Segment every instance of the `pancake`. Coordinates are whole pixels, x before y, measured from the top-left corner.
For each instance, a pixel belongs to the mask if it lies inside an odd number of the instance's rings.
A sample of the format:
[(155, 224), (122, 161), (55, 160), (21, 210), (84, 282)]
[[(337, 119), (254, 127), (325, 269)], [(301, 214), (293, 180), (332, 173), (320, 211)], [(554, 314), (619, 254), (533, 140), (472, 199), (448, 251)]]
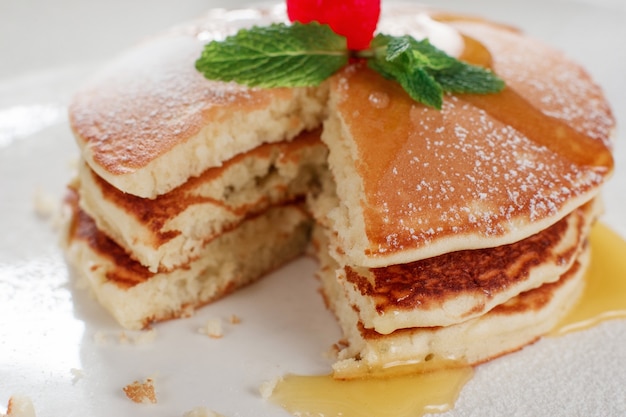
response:
[[(615, 122), (601, 90), (583, 69), (559, 52), (516, 31), (484, 20), (456, 16), (447, 18), (447, 27), (455, 29), (465, 44), (460, 56), (492, 67), (507, 82), (506, 99), (496, 103), (477, 103), (476, 96), (466, 95), (447, 96), (442, 111), (427, 108), (412, 101), (398, 85), (359, 65), (349, 67), (330, 81), (329, 118), (325, 121), (323, 138), (330, 149), (329, 164), (337, 184), (338, 207), (328, 215), (337, 234), (337, 245), (345, 249), (347, 263), (370, 267), (409, 262), (456, 250), (496, 246), (520, 240), (546, 228), (595, 196), (611, 173), (610, 139)], [(395, 32), (440, 34), (442, 24), (420, 16), (415, 6), (388, 7), (380, 25), (382, 30), (395, 28)], [(577, 140), (587, 147), (588, 160), (572, 160), (570, 148), (574, 148)], [(455, 45), (459, 41), (450, 34), (444, 40)], [(559, 131), (569, 137), (566, 144)], [(562, 147), (548, 145), (562, 142)], [(596, 154), (606, 159), (594, 160)], [(373, 119), (377, 123), (362, 123)]]
[(311, 219), (300, 204), (274, 206), (259, 214), (246, 220), (236, 227), (217, 236), (205, 245), (200, 256), (182, 267), (166, 272), (151, 272), (144, 266), (130, 258), (125, 251), (98, 229), (94, 221), (77, 206), (76, 195), (73, 191), (68, 197), (68, 204), (72, 211), (64, 244), (67, 256), (77, 273), (88, 280), (89, 286), (99, 302), (124, 328), (137, 330), (148, 327), (155, 322), (188, 316), (194, 309), (220, 298), (250, 283), (301, 254), (308, 244)]
[(262, 11), (250, 11), (245, 18), (222, 10), (214, 10), (203, 21), (181, 27), (145, 41), (107, 65), (87, 84), (76, 93), (69, 107), (70, 124), (83, 158), (96, 174), (121, 191), (141, 197), (152, 198), (168, 192), (209, 168), (218, 166), (235, 156), (263, 144), (291, 139), (301, 132), (319, 126), (323, 115), (324, 90), (308, 88), (252, 89), (235, 84), (208, 81), (195, 69), (194, 62), (200, 55), (203, 45), (212, 39), (221, 37), (251, 23), (268, 23), (272, 18)]
[(198, 257), (206, 243), (226, 230), (234, 227), (247, 217), (262, 212), (272, 205), (287, 203), (302, 199), (316, 187), (317, 172), (325, 168), (326, 148), (320, 141), (318, 131), (301, 133), (295, 140), (262, 145), (250, 151), (240, 154), (217, 167), (209, 169), (166, 194), (153, 199), (142, 198), (120, 191), (99, 177), (84, 163), (80, 166), (78, 188), (81, 208), (94, 219), (99, 229), (117, 243), (133, 258), (153, 272), (172, 270)]
[(360, 320), (358, 309), (350, 304), (335, 276), (336, 263), (323, 248), (324, 234), (316, 231), (319, 258), (321, 263), (318, 274), (322, 284), (322, 291), (328, 306), (335, 314), (341, 326), (344, 338), (341, 343), (343, 347), (338, 353), (338, 360), (333, 366), (333, 377), (340, 379), (349, 379), (367, 377), (379, 377), (429, 371), (444, 368), (475, 365), (518, 350), (531, 343), (550, 331), (575, 305), (584, 288), (584, 274), (588, 264), (589, 250), (586, 244), (574, 264), (562, 275), (551, 282), (518, 295), (477, 317), (449, 326), (425, 327), (414, 327), (397, 330), (389, 334), (381, 334), (371, 329), (366, 329)]

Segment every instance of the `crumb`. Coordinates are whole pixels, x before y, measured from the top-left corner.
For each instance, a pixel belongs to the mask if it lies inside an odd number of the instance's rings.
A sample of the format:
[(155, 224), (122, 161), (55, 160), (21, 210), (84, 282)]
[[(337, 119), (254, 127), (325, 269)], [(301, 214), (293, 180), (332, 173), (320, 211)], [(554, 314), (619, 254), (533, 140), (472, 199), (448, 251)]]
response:
[(9, 399), (6, 416), (5, 414), (0, 414), (0, 416), (5, 417), (36, 417), (36, 415), (33, 404), (30, 398), (25, 396), (19, 396), (13, 395)]
[(276, 387), (278, 383), (282, 381), (282, 377), (277, 377), (273, 379), (274, 380), (263, 382), (260, 387), (259, 391), (263, 399), (268, 399), (272, 396), (273, 392)]
[(107, 343), (107, 338), (106, 334), (102, 331), (99, 330), (95, 332), (93, 338), (96, 345), (99, 346), (103, 345)]
[(152, 403), (157, 403), (157, 400), (154, 387), (153, 381), (151, 378), (147, 378), (143, 383), (136, 381), (124, 387), (123, 390), (127, 397), (136, 403), (141, 403), (145, 404)]
[(37, 188), (34, 194), (33, 201), (35, 213), (41, 218), (47, 220), (51, 219), (59, 211), (60, 207), (60, 201), (54, 196), (46, 192), (39, 188)]
[(182, 417), (223, 417), (222, 415), (215, 412), (205, 407), (195, 407), (195, 408), (191, 410), (184, 413)]
[(240, 324), (241, 322), (241, 318), (238, 316), (234, 314), (232, 314), (230, 318), (230, 323), (233, 324)]
[(212, 338), (219, 338), (223, 337), (222, 323), (220, 319), (213, 318), (208, 320), (207, 321), (204, 327), (199, 328), (198, 331), (199, 333), (204, 334)]
[(125, 331), (121, 331), (118, 336), (118, 342), (121, 344), (127, 344), (130, 342), (127, 334)]
[(135, 332), (134, 343), (138, 345), (149, 344), (153, 343), (155, 341), (157, 334), (156, 329), (152, 328), (145, 330), (136, 333)]
[(38, 188), (35, 191), (33, 198), (34, 212), (39, 218), (47, 222), (53, 231), (57, 231), (62, 230), (64, 223), (65, 225), (63, 207), (59, 198)]
[(72, 383), (74, 386), (78, 381), (84, 377), (84, 373), (83, 370), (76, 368), (72, 368), (71, 367), (70, 372), (73, 376)]
[(153, 327), (149, 329), (138, 331), (125, 331), (110, 333), (103, 331), (96, 331), (93, 337), (96, 344), (101, 346), (112, 342), (116, 342), (121, 345), (141, 345), (150, 344), (154, 342), (156, 338), (156, 331)]
[(152, 328), (151, 329), (140, 331), (131, 332), (125, 331), (120, 332), (118, 339), (120, 344), (127, 344), (140, 345), (153, 343), (156, 337), (156, 330)]

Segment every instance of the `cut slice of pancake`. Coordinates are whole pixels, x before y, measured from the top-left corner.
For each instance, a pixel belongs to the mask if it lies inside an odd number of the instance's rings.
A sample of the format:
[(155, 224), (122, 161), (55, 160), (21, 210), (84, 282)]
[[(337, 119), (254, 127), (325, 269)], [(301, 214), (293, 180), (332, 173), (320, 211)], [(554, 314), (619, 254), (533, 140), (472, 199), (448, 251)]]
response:
[(247, 14), (245, 19), (233, 12), (215, 10), (203, 20), (147, 40), (119, 57), (104, 68), (76, 94), (69, 108), (70, 123), (85, 161), (100, 177), (123, 192), (143, 197), (153, 198), (170, 191), (195, 176), (261, 144), (286, 140), (295, 137), (299, 132), (319, 126), (324, 112), (325, 90), (317, 88), (252, 89), (237, 84), (209, 81), (196, 70), (194, 64), (206, 43), (215, 38), (220, 39), (244, 26), (268, 23), (278, 18), (267, 11)]
[(359, 319), (363, 327), (385, 335), (402, 328), (447, 326), (478, 317), (519, 294), (555, 280), (571, 268), (583, 248), (591, 227), (599, 212), (598, 203), (590, 202), (550, 227), (521, 241), (493, 248), (457, 251), (410, 263), (370, 269), (361, 267), (344, 266), (337, 269), (337, 278), (350, 303), (359, 313)]
[(99, 303), (126, 329), (142, 329), (154, 322), (186, 316), (194, 309), (226, 295), (239, 288), (252, 282), (302, 253), (305, 249), (309, 239), (311, 220), (300, 204), (290, 204), (271, 207), (265, 211), (247, 219), (237, 227), (216, 237), (205, 245), (197, 259), (181, 267), (168, 272), (152, 273), (145, 267), (128, 257), (124, 250), (117, 245), (98, 229), (92, 219), (78, 207), (75, 194), (71, 194), (69, 204), (73, 211), (65, 242), (67, 257), (81, 276), (87, 279)]
[(110, 237), (133, 258), (153, 272), (171, 270), (198, 257), (206, 243), (225, 230), (231, 229), (247, 217), (260, 213), (274, 205), (301, 200), (315, 189), (319, 170), (325, 169), (327, 149), (319, 139), (319, 131), (302, 133), (295, 140), (262, 145), (227, 161), (221, 166), (209, 169), (166, 194), (153, 199), (141, 198), (118, 190), (103, 180), (85, 164), (80, 167), (78, 189), (81, 207), (94, 219), (100, 230)]
[[(588, 263), (589, 251), (586, 245), (572, 267), (553, 282), (520, 294), (501, 304), (482, 315), (454, 325), (435, 327), (415, 327), (398, 330), (386, 335), (365, 328), (359, 318), (359, 312), (349, 301), (335, 277), (336, 262), (323, 249), (319, 251), (321, 266), (318, 272), (327, 304), (337, 317), (344, 335), (343, 348), (338, 354), (339, 359), (333, 366), (334, 378), (345, 379), (385, 376), (428, 371), (441, 368), (474, 365), (520, 349), (548, 332), (574, 307), (584, 288), (584, 274)], [(316, 232), (317, 237), (325, 240), (322, 233)]]
[[(458, 25), (461, 34), (469, 33), (473, 42), (468, 48), (478, 45), (488, 52), (492, 67), (508, 84), (503, 93), (488, 96), (446, 95), (441, 111), (426, 107), (412, 100), (400, 86), (360, 64), (349, 66), (331, 79), (329, 109), (322, 138), (329, 147), (329, 165), (335, 181), (338, 205), (325, 214), (333, 231), (334, 246), (341, 247), (346, 264), (377, 267), (410, 262), (458, 250), (492, 247), (518, 241), (545, 229), (594, 197), (613, 171), (609, 143), (614, 120), (600, 89), (582, 68), (561, 54), (521, 34), (484, 21), (469, 21)], [(570, 150), (582, 148), (582, 158)]]

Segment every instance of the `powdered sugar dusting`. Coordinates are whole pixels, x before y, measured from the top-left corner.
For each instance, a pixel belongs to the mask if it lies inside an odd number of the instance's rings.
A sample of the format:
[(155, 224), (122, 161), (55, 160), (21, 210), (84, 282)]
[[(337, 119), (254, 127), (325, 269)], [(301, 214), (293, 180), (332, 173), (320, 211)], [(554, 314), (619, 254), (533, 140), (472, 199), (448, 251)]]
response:
[[(491, 51), (495, 59), (494, 71), (507, 80), (507, 84), (548, 115), (565, 121), (582, 133), (594, 139), (602, 140), (606, 146), (611, 146), (610, 137), (615, 124), (613, 116), (600, 88), (580, 66), (575, 64), (561, 53), (540, 42), (515, 32), (500, 31), (489, 25), (462, 23), (455, 25), (465, 33), (478, 37)], [(529, 69), (524, 72), (521, 68)]]
[[(460, 96), (446, 95), (441, 112), (412, 102), (387, 81), (378, 80), (365, 69), (354, 66), (335, 83), (338, 107), (351, 140), (355, 143), (357, 159), (356, 170), (363, 179), (365, 234), (370, 244), (363, 248), (366, 255), (391, 261), (397, 253), (421, 249), (427, 257), (450, 249), (449, 238), (458, 242), (459, 248), (499, 245), (526, 237), (557, 221), (575, 207), (594, 197), (611, 172), (610, 167), (579, 165), (558, 152), (540, 144), (543, 138), (530, 137), (541, 130), (519, 131), (489, 114), (489, 107), (482, 110)], [(511, 30), (479, 21), (454, 22), (462, 33), (475, 39), (491, 51), (495, 70), (522, 99), (549, 119), (565, 124), (593, 140), (599, 140), (609, 148), (614, 119), (600, 89), (580, 67), (550, 48)], [(388, 91), (391, 101), (383, 109), (377, 109), (366, 96), (373, 91)], [(377, 120), (364, 125), (363, 120)], [(368, 94), (358, 93), (365, 88)]]
[(219, 119), (229, 112), (246, 109), (250, 110), (265, 102), (258, 91), (233, 83), (214, 82), (205, 79), (195, 68), (194, 62), (199, 57), (204, 43), (200, 38), (213, 37), (226, 27), (234, 30), (249, 21), (244, 20), (235, 24), (227, 20), (206, 22), (206, 26), (192, 25), (181, 27), (157, 38), (151, 39), (131, 50), (102, 71), (91, 83), (77, 94), (70, 108), (72, 126), (93, 151), (94, 157), (100, 165), (118, 174), (131, 172), (144, 166), (182, 141), (195, 134), (205, 125), (207, 116)]
[[(365, 202), (363, 208), (370, 253), (388, 257), (406, 250), (450, 250), (450, 246), (442, 243), (452, 237), (465, 247), (472, 241), (478, 247), (526, 237), (555, 222), (576, 206), (592, 198), (604, 182), (610, 170), (606, 168), (577, 165), (564, 156), (537, 143), (523, 133), (497, 119), (459, 96), (447, 95), (441, 111), (426, 107), (412, 101), (403, 93), (365, 68), (354, 66), (335, 82), (338, 106), (358, 150), (357, 172), (363, 179)], [(610, 114), (604, 114), (605, 123), (600, 123), (587, 111), (585, 120), (563, 120), (576, 129), (592, 126), (597, 137), (608, 140), (604, 135), (611, 122)], [(387, 91), (391, 99), (384, 109), (373, 106), (368, 98), (372, 91)], [(558, 93), (565, 97), (574, 93), (563, 90)], [(532, 105), (543, 111), (538, 101), (534, 100)], [(364, 124), (362, 120), (374, 120), (378, 122)], [(582, 103), (586, 109), (594, 103)]]
[[(498, 236), (508, 232), (519, 222), (533, 222), (548, 217), (557, 217), (561, 209), (571, 198), (586, 192), (602, 183), (604, 178), (601, 172), (574, 166), (565, 159), (536, 144), (513, 129), (492, 119), (482, 110), (474, 108), (454, 97), (448, 97), (441, 113), (422, 107), (414, 107), (410, 113), (414, 127), (411, 140), (405, 146), (405, 152), (398, 155), (387, 174), (377, 182), (376, 203), (381, 203), (385, 243), (380, 250), (397, 249), (416, 242), (425, 244), (448, 233), (476, 233), (486, 236)], [(388, 190), (394, 190), (392, 197)]]

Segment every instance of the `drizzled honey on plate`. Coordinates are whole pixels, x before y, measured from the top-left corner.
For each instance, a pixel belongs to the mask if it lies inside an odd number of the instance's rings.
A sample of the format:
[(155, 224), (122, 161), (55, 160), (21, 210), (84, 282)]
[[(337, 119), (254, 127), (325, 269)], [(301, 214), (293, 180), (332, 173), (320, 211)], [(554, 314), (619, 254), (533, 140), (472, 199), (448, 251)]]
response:
[(442, 412), (452, 409), (462, 388), (474, 373), (470, 366), (433, 372), (393, 377), (349, 380), (338, 380), (329, 375), (319, 376), (307, 376), (289, 375), (279, 382), (272, 395), (272, 400), (294, 415), (301, 416), (329, 417), (333, 416), (352, 417), (416, 417), (427, 413)]
[(592, 230), (590, 237), (592, 252), (591, 263), (587, 272), (584, 292), (576, 307), (552, 330), (551, 335), (555, 336), (589, 328), (605, 320), (616, 318), (626, 318), (626, 243), (619, 235), (600, 222)]

